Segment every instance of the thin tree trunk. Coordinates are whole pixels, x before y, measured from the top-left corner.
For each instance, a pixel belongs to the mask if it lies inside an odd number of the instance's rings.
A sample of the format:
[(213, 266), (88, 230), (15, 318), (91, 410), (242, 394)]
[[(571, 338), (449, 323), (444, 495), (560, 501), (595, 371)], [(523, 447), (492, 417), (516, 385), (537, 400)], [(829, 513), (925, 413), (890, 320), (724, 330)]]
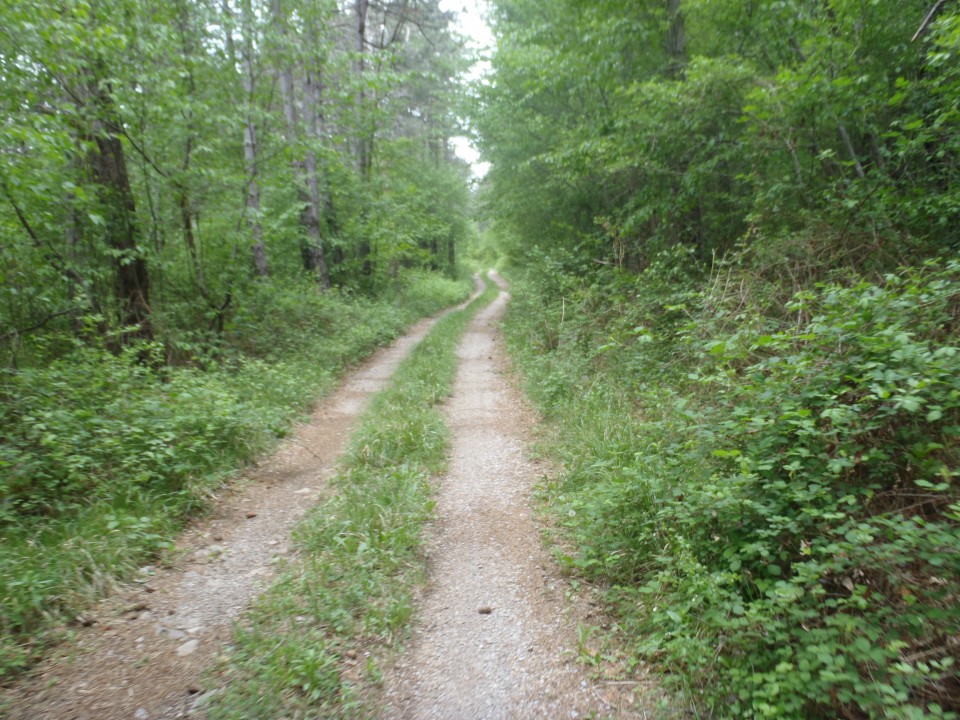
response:
[[(290, 58), (284, 58), (280, 79), (286, 125), (285, 139), (293, 154), (293, 168), (298, 180), (298, 195), (302, 208), (300, 220), (307, 232), (307, 239), (302, 248), (304, 267), (307, 271), (315, 274), (322, 289), (329, 290), (329, 278), (324, 255), (320, 225), (320, 198), (316, 155), (311, 146), (307, 148), (302, 159), (299, 146), (299, 121), (296, 104), (294, 77)], [(305, 102), (304, 113), (307, 123), (307, 138), (313, 143), (319, 139), (317, 113), (319, 89), (313, 73), (308, 70), (305, 74), (304, 90)], [(272, 11), (278, 34), (284, 41), (284, 46), (287, 50), (287, 33), (286, 20), (280, 0), (272, 0)], [(307, 47), (313, 47), (314, 37), (312, 31), (308, 29), (307, 38)]]
[(321, 136), (319, 122), (320, 86), (316, 71), (308, 70), (305, 79), (305, 112), (307, 119), (307, 133), (309, 144), (305, 156), (305, 170), (308, 192), (308, 198), (303, 219), (308, 233), (308, 243), (309, 263), (317, 275), (322, 290), (328, 290), (330, 286), (329, 274), (325, 256), (320, 220), (323, 201), (320, 190), (319, 171), (314, 145), (320, 142)]
[(667, 0), (667, 9), (668, 27), (666, 39), (666, 50), (669, 62), (667, 73), (669, 77), (682, 77), (684, 67), (686, 63), (685, 44), (685, 33), (684, 18), (680, 6), (682, 0)]
[(853, 164), (855, 170), (859, 178), (865, 179), (865, 172), (860, 162), (850, 137), (845, 127), (842, 123), (838, 123), (837, 128), (849, 156)]
[[(192, 160), (192, 154), (195, 137), (192, 130), (186, 139), (180, 177), (177, 183), (178, 204), (184, 241), (190, 257), (198, 290), (202, 298), (209, 303), (210, 299), (194, 230), (193, 214), (190, 199), (190, 188), (188, 177)], [(184, 0), (179, 0), (179, 27), (184, 66), (186, 67), (188, 101), (196, 94), (196, 82), (191, 63), (191, 57), (194, 50), (188, 34), (190, 27), (189, 8)], [(193, 113), (191, 108), (188, 104), (186, 117), (188, 127), (192, 127)], [(228, 31), (228, 36), (232, 45), (232, 38)]]
[(366, 34), (366, 28), (369, 5), (369, 0), (355, 0), (354, 4), (356, 24), (356, 50), (357, 56), (353, 66), (358, 82), (358, 92), (357, 105), (360, 116), (360, 130), (357, 140), (357, 163), (359, 175), (363, 179), (368, 179), (370, 172), (370, 140), (367, 136), (363, 115), (365, 108), (366, 100), (363, 79), (366, 69), (366, 51), (367, 47)]
[[(368, 134), (365, 116), (367, 102), (364, 87), (364, 77), (366, 70), (367, 28), (366, 30), (369, 0), (354, 0), (356, 27), (356, 57), (354, 67), (358, 88), (357, 104), (358, 114), (356, 152), (358, 173), (362, 181), (369, 180), (371, 171), (371, 139)], [(361, 262), (361, 273), (366, 276), (373, 276), (373, 264), (371, 258), (372, 249), (369, 240), (363, 236), (358, 244), (358, 255)]]
[(245, 207), (248, 226), (253, 243), (251, 247), (254, 271), (257, 276), (264, 277), (268, 276), (269, 272), (261, 220), (261, 204), (258, 172), (256, 123), (254, 113), (255, 76), (253, 62), (253, 14), (250, 0), (243, 0), (241, 18), (244, 48), (243, 53), (243, 77), (246, 108), (246, 119), (244, 137), (244, 153), (247, 177), (247, 189), (245, 199)]

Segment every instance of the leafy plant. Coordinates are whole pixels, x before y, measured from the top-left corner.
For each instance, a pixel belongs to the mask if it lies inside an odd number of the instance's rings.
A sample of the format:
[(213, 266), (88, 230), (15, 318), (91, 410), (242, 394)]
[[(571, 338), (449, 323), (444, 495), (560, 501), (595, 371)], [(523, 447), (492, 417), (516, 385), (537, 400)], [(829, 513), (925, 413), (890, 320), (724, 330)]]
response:
[[(566, 391), (534, 394), (558, 428), (553, 447), (567, 460), (564, 477), (545, 492), (581, 552), (570, 561), (578, 572), (609, 584), (608, 598), (639, 655), (673, 669), (696, 703), (716, 717), (955, 717), (960, 704), (955, 689), (957, 598), (960, 591), (957, 442), (960, 397), (958, 349), (953, 347), (960, 290), (960, 263), (952, 260), (887, 275), (881, 282), (824, 282), (795, 296), (781, 312), (744, 304), (717, 283), (688, 300), (687, 320), (659, 321), (653, 342), (618, 343), (590, 363), (590, 350), (616, 325), (655, 309), (657, 294), (638, 289), (624, 319), (596, 321), (616, 303), (566, 314), (564, 341), (546, 354), (529, 352), (540, 330), (522, 306), (538, 301), (534, 283), (517, 289), (522, 301), (509, 313), (512, 345), (534, 385), (547, 373)], [(639, 374), (664, 358), (662, 345), (673, 349), (674, 365), (653, 382)], [(664, 268), (649, 271), (653, 284)]]

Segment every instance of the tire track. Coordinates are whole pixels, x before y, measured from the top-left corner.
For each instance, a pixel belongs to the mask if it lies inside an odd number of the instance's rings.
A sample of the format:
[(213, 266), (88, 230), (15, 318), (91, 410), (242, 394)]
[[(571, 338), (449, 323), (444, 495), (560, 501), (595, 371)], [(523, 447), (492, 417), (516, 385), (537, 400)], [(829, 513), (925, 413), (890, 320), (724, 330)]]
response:
[(349, 373), (336, 391), (317, 406), (308, 423), (300, 425), (273, 455), (215, 500), (213, 513), (186, 530), (177, 541), (173, 567), (166, 569), (145, 568), (137, 581), (101, 603), (91, 616), (92, 627), (78, 629), (77, 637), (0, 696), (0, 715), (18, 720), (158, 720), (193, 716), (199, 697), (201, 674), (231, 640), (233, 622), (269, 583), (278, 560), (290, 552), (290, 530), (327, 489), (326, 485), (367, 401), (384, 386), (402, 361), (439, 318), (420, 321), (405, 335)]
[(430, 580), (422, 598), (410, 649), (387, 675), (385, 720), (449, 720), (552, 718), (577, 718), (599, 716), (633, 717), (627, 693), (593, 682), (575, 658), (577, 617), (570, 617), (564, 598), (565, 584), (557, 577), (555, 565), (542, 549), (538, 525), (534, 522), (530, 489), (540, 472), (527, 456), (526, 433), (535, 420), (505, 376), (507, 366), (497, 326), (509, 299), (503, 280), (490, 273), (504, 292), (470, 325), (459, 349), (461, 364), (446, 414), (453, 438), (449, 470), (438, 493), (437, 522), (428, 545)]

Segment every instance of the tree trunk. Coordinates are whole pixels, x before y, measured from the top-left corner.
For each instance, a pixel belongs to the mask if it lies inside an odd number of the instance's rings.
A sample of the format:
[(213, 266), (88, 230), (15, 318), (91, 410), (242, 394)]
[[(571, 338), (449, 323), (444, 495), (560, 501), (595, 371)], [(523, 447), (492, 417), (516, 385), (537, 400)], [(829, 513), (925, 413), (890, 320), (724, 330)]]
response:
[[(191, 166), (195, 136), (192, 130), (185, 140), (183, 158), (180, 170), (180, 177), (176, 184), (183, 238), (190, 257), (198, 290), (202, 298), (209, 304), (210, 299), (194, 230), (194, 213), (192, 208), (190, 183), (188, 179)], [(178, 4), (180, 41), (186, 75), (188, 99), (196, 95), (196, 81), (191, 65), (191, 58), (195, 52), (195, 45), (191, 42), (189, 8), (185, 0), (180, 0)], [(188, 105), (186, 111), (188, 127), (192, 128), (193, 114), (192, 108)]]
[(308, 193), (308, 199), (302, 219), (308, 233), (307, 253), (305, 259), (308, 269), (314, 271), (323, 290), (329, 290), (330, 280), (323, 245), (323, 240), (320, 221), (323, 203), (320, 190), (319, 172), (316, 154), (313, 146), (320, 141), (319, 109), (320, 85), (316, 72), (308, 69), (305, 80), (305, 112), (307, 119), (307, 134), (310, 145), (305, 154), (305, 170)]
[(667, 10), (668, 28), (666, 38), (666, 51), (668, 59), (668, 76), (678, 78), (682, 77), (684, 68), (686, 63), (684, 18), (680, 6), (682, 0), (667, 0)]
[(128, 330), (123, 333), (123, 340), (152, 340), (153, 334), (149, 301), (150, 281), (147, 262), (139, 245), (135, 202), (129, 179), (122, 142), (116, 131), (119, 126), (111, 98), (95, 76), (88, 79), (86, 89), (95, 111), (92, 143), (87, 156), (100, 207), (104, 214), (105, 239), (115, 254), (115, 291), (120, 307), (120, 321)]
[[(312, 147), (307, 148), (302, 158), (299, 146), (299, 122), (296, 104), (294, 77), (290, 58), (284, 58), (280, 76), (280, 80), (286, 126), (285, 138), (293, 156), (293, 169), (297, 180), (298, 198), (302, 208), (300, 220), (307, 233), (307, 238), (301, 249), (304, 267), (309, 272), (314, 274), (323, 291), (329, 289), (329, 278), (324, 255), (320, 222), (320, 196), (316, 155)], [(304, 85), (304, 114), (306, 118), (308, 141), (317, 142), (319, 138), (317, 113), (319, 90), (314, 71), (306, 70)], [(282, 9), (281, 0), (272, 0), (272, 11), (278, 34), (287, 48), (287, 21)], [(307, 30), (307, 46), (312, 48), (314, 41), (313, 30)]]
[(366, 69), (366, 51), (367, 47), (366, 34), (366, 28), (369, 5), (369, 0), (355, 0), (354, 4), (356, 24), (356, 59), (354, 63), (354, 68), (358, 83), (358, 90), (357, 107), (360, 115), (357, 142), (357, 163), (359, 175), (363, 179), (369, 178), (371, 168), (370, 155), (370, 147), (371, 139), (367, 136), (366, 125), (363, 116), (366, 97), (363, 80)]
[(255, 78), (253, 62), (253, 14), (250, 0), (244, 0), (242, 6), (243, 60), (243, 73), (246, 110), (246, 120), (244, 138), (244, 153), (247, 177), (247, 189), (245, 199), (245, 208), (248, 226), (253, 243), (251, 247), (254, 271), (257, 276), (264, 277), (268, 276), (269, 272), (261, 220), (261, 205), (258, 173), (256, 125), (254, 115), (254, 106)]
[[(358, 174), (362, 181), (369, 180), (371, 172), (371, 140), (369, 136), (365, 117), (366, 93), (364, 89), (364, 78), (366, 67), (367, 32), (366, 27), (370, 0), (354, 0), (354, 6), (356, 25), (356, 57), (354, 67), (358, 88), (357, 105), (358, 111), (356, 155)], [(371, 258), (372, 249), (369, 240), (361, 237), (357, 250), (361, 265), (361, 274), (368, 277), (373, 276), (373, 264)]]

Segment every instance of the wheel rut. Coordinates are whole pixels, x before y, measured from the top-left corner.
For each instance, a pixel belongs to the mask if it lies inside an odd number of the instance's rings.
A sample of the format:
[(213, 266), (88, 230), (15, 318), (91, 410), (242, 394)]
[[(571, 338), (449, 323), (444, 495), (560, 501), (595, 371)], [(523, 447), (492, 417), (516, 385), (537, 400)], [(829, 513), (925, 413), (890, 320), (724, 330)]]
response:
[(507, 364), (498, 327), (509, 297), (502, 279), (490, 274), (504, 291), (469, 327), (459, 349), (460, 366), (446, 414), (453, 441), (448, 473), (442, 480), (437, 499), (437, 518), (428, 543), (429, 581), (420, 599), (417, 621), (409, 649), (386, 674), (384, 720), (521, 720), (532, 718), (638, 717), (630, 708), (632, 698), (621, 687), (593, 680), (576, 660), (576, 627), (584, 613), (565, 600), (566, 583), (558, 577), (555, 564), (541, 546), (540, 529), (533, 515), (531, 487), (544, 472), (528, 457), (528, 432), (535, 418), (507, 377)]
[(196, 522), (178, 538), (171, 568), (144, 567), (139, 578), (99, 605), (73, 639), (11, 688), (0, 694), (0, 716), (18, 720), (161, 720), (194, 716), (199, 705), (202, 673), (231, 640), (233, 623), (273, 576), (277, 562), (290, 552), (290, 533), (297, 520), (328, 491), (326, 484), (368, 399), (385, 386), (399, 364), (428, 331), (435, 320), (423, 320), (392, 345), (378, 352), (347, 376), (334, 393), (319, 403), (308, 422), (300, 425), (270, 458), (251, 470), (237, 484), (214, 499), (212, 514)]

